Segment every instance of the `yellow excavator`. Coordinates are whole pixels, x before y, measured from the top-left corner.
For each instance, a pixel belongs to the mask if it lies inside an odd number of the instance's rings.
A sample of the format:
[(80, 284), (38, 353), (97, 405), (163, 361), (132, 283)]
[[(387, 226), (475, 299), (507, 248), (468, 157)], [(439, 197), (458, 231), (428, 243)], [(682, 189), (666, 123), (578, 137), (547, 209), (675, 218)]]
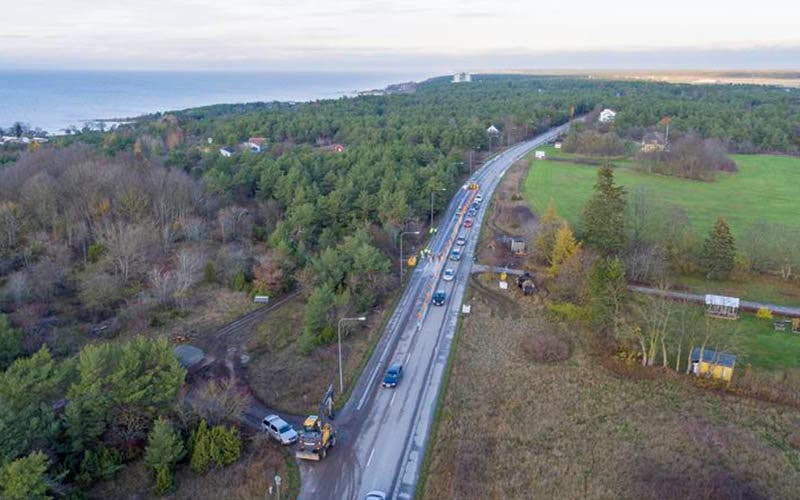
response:
[(325, 420), (326, 416), (332, 420), (334, 416), (333, 407), (334, 389), (332, 383), (326, 392), (325, 396), (319, 408), (319, 415), (309, 415), (303, 423), (303, 428), (300, 433), (297, 446), (296, 457), (302, 459), (320, 461), (326, 457), (328, 449), (334, 447), (336, 443), (336, 433), (331, 424)]
[(322, 416), (314, 415), (309, 415), (304, 422), (298, 441), (296, 457), (302, 459), (320, 461), (326, 457), (328, 449), (334, 447), (336, 442), (336, 434), (332, 426), (329, 422), (325, 422)]

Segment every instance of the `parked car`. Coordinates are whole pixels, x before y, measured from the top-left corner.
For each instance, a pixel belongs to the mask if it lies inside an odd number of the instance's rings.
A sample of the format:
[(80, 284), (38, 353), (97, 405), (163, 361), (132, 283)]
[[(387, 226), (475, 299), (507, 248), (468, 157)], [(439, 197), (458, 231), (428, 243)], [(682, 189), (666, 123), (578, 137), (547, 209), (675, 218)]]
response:
[(435, 292), (432, 297), (432, 301), (433, 305), (440, 306), (444, 305), (444, 304), (446, 300), (446, 294), (444, 291), (438, 290), (440, 291)]
[(456, 244), (460, 246), (462, 246), (466, 244), (466, 238), (462, 236), (459, 236), (456, 241)]
[(459, 261), (461, 258), (461, 250), (457, 248), (455, 248), (451, 251), (450, 256), (450, 260), (455, 261)]
[(477, 194), (474, 200), (478, 203), (482, 203), (483, 199), (482, 195), (481, 194)]
[(284, 445), (289, 445), (297, 441), (298, 435), (292, 426), (276, 415), (269, 415), (262, 420), (262, 430), (268, 434), (272, 438)]
[(402, 365), (398, 364), (392, 364), (387, 370), (383, 379), (382, 384), (383, 387), (391, 388), (396, 387), (402, 377), (403, 373)]
[(386, 495), (383, 491), (373, 490), (375, 491), (371, 491), (366, 495), (365, 500), (386, 500)]
[(449, 268), (444, 271), (443, 276), (443, 280), (446, 281), (451, 281), (453, 280), (455, 275), (455, 271), (453, 269)]
[(464, 222), (464, 227), (467, 228), (471, 228), (473, 224), (473, 222), (471, 218), (467, 218)]

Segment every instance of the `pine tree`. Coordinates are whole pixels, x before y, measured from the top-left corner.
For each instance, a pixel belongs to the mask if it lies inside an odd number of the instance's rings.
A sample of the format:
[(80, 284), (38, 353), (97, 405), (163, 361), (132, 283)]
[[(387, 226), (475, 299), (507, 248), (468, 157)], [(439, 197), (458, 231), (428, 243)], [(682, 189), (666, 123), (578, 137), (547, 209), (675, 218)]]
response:
[(735, 255), (736, 251), (734, 238), (729, 227), (723, 218), (719, 217), (704, 243), (702, 258), (703, 267), (706, 273), (707, 279), (727, 279), (734, 267)]
[(241, 455), (242, 443), (236, 428), (228, 429), (221, 425), (209, 428), (204, 419), (193, 433), (190, 440), (191, 448), (190, 467), (196, 472), (202, 474), (206, 472), (213, 462), (218, 468), (226, 466), (237, 461)]
[(22, 331), (18, 329), (13, 328), (5, 314), (0, 314), (0, 370), (5, 370), (11, 363), (15, 359), (22, 353)]
[(183, 442), (168, 420), (162, 417), (156, 420), (148, 439), (148, 443), (145, 453), (145, 464), (153, 470), (155, 481), (154, 492), (160, 495), (172, 490), (174, 483), (172, 476), (173, 467), (186, 453)]
[(598, 170), (598, 180), (594, 187), (594, 193), (584, 207), (581, 218), (583, 234), (583, 241), (589, 246), (596, 249), (604, 255), (616, 255), (623, 250), (626, 242), (624, 229), (625, 191), (623, 187), (614, 185), (613, 169), (605, 165)]
[(227, 429), (220, 425), (211, 429), (211, 458), (218, 467), (223, 467), (235, 462), (239, 459), (241, 452), (241, 441), (238, 436), (238, 432), (235, 428)]
[(566, 222), (562, 223), (556, 234), (551, 257), (551, 265), (549, 270), (552, 275), (556, 275), (561, 265), (579, 250), (580, 244), (576, 242), (573, 232)]
[(555, 241), (557, 233), (562, 221), (557, 213), (554, 201), (551, 197), (544, 215), (540, 218), (537, 229), (537, 235), (534, 241), (534, 252), (538, 259), (544, 263), (550, 265)]
[(26, 456), (10, 462), (0, 467), (0, 497), (9, 500), (23, 500), (46, 499), (52, 498), (47, 495), (49, 481), (47, 477), (48, 461), (47, 456), (38, 450)]
[(209, 429), (205, 420), (202, 420), (200, 424), (194, 431), (191, 436), (190, 443), (191, 448), (190, 465), (193, 471), (200, 474), (205, 473), (211, 461), (211, 442)]
[(589, 284), (593, 322), (597, 328), (602, 329), (612, 328), (617, 329), (617, 324), (621, 316), (622, 307), (627, 294), (627, 284), (624, 273), (624, 266), (619, 258), (601, 258), (596, 261), (589, 276)]

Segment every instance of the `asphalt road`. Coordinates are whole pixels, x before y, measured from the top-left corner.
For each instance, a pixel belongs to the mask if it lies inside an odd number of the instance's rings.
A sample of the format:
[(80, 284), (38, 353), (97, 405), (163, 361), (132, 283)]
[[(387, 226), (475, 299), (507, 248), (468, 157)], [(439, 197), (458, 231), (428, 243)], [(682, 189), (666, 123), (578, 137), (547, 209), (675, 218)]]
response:
[[(531, 150), (565, 131), (566, 125), (508, 149), (485, 163), (470, 179), (479, 184), (479, 190), (460, 189), (453, 198), (430, 245), (436, 257), (419, 263), (411, 275), (403, 295), (348, 401), (333, 423), (338, 433), (337, 445), (323, 462), (301, 462), (301, 499), (361, 499), (372, 489), (387, 492), (387, 498), (407, 499), (414, 496), (449, 353), (472, 263), (481, 224), (489, 201), (501, 177), (513, 163)], [(395, 361), (404, 366), (404, 377), (395, 389), (387, 389), (380, 386), (384, 370)], [(479, 192), (484, 198), (471, 228), (463, 227), (467, 209)], [(465, 236), (467, 240), (461, 260), (455, 263), (447, 258), (458, 236)], [(447, 293), (445, 306), (430, 306), (430, 297), (437, 289)], [(457, 272), (453, 281), (443, 281), (440, 276), (447, 267)]]

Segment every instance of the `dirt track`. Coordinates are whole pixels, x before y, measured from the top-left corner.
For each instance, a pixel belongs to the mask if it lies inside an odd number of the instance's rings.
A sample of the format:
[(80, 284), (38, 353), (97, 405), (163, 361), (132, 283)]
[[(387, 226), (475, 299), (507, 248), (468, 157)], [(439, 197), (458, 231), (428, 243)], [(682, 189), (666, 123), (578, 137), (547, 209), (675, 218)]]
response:
[(506, 174), (495, 192), (484, 228), (484, 232), (478, 252), (479, 262), (489, 265), (512, 267), (523, 267), (528, 257), (513, 254), (510, 250), (510, 238), (518, 238), (524, 240), (529, 251), (537, 226), (537, 218), (531, 211), (522, 196), (519, 189), (530, 162), (527, 158), (516, 162)]

